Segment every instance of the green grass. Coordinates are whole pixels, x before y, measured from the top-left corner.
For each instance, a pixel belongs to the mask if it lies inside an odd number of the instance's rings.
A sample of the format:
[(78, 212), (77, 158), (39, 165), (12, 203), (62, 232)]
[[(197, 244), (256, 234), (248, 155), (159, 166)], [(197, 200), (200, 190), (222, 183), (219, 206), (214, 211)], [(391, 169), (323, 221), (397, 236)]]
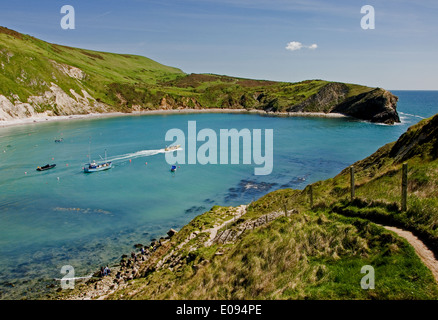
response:
[[(96, 99), (108, 105), (115, 111), (131, 112), (134, 106), (143, 110), (158, 109), (163, 98), (171, 108), (222, 108), (257, 109), (283, 112), (313, 96), (331, 82), (320, 80), (308, 80), (296, 83), (290, 83), (248, 79), (212, 74), (186, 74), (180, 69), (163, 65), (148, 58), (135, 55), (99, 52), (53, 44), (0, 27), (0, 62), (2, 69), (0, 76), (0, 93), (11, 99), (12, 95), (18, 95), (21, 102), (26, 102), (30, 96), (41, 95), (54, 83), (71, 96), (70, 88), (79, 93), (84, 89)], [(86, 75), (84, 79), (75, 79), (62, 72), (55, 63), (81, 69)], [(348, 90), (347, 97), (372, 90), (371, 88), (353, 84), (343, 84)], [(336, 102), (331, 101), (322, 106), (314, 105), (306, 111), (329, 112)], [(38, 108), (38, 112), (46, 108)]]
[[(119, 291), (110, 298), (129, 297), (129, 293), (137, 292), (129, 298), (136, 299), (313, 299), (428, 299), (437, 297), (438, 288), (430, 272), (421, 262), (408, 243), (380, 227), (362, 219), (345, 217), (329, 213), (320, 213), (316, 214), (308, 212), (290, 217), (283, 217), (262, 228), (249, 232), (236, 245), (229, 245), (224, 255), (216, 256), (217, 246), (201, 249), (192, 253), (190, 261), (179, 272), (172, 272), (167, 269), (149, 274), (147, 277), (134, 281), (128, 289)], [(363, 276), (360, 269), (365, 265), (372, 265), (375, 269), (377, 287), (373, 290), (363, 290), (359, 284)], [(208, 261), (203, 268), (196, 269), (192, 267), (202, 261)]]
[[(0, 61), (4, 66), (0, 82), (2, 93), (8, 96), (12, 93), (17, 94), (23, 102), (31, 95), (38, 95), (47, 90), (47, 84), (53, 82), (60, 86), (67, 94), (71, 88), (78, 92), (82, 89), (86, 89), (93, 97), (98, 98), (111, 105), (117, 105), (117, 101), (106, 93), (110, 84), (115, 83), (136, 86), (142, 91), (149, 85), (154, 85), (159, 81), (173, 79), (184, 72), (176, 68), (165, 66), (145, 57), (130, 55), (124, 55), (73, 48), (48, 43), (23, 34), (21, 39), (5, 33), (3, 28), (0, 32)], [(87, 75), (85, 79), (80, 81), (70, 77), (59, 70), (52, 61), (81, 69)], [(26, 78), (24, 82), (18, 81), (24, 71)], [(46, 85), (31, 85), (31, 83), (45, 83)]]

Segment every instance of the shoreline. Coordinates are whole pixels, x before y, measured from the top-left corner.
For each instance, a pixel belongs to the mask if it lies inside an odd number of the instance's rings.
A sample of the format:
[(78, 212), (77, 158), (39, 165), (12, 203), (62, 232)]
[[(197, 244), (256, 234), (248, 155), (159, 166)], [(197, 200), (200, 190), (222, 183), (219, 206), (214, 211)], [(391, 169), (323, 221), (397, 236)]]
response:
[(269, 116), (292, 117), (309, 117), (332, 118), (348, 118), (348, 116), (338, 113), (308, 112), (269, 112), (262, 110), (253, 109), (249, 110), (243, 109), (227, 109), (213, 108), (209, 109), (164, 109), (141, 111), (134, 111), (130, 113), (116, 112), (100, 113), (78, 114), (74, 115), (52, 116), (48, 116), (43, 114), (36, 116), (25, 118), (20, 118), (9, 120), (0, 120), (0, 128), (41, 123), (72, 120), (89, 119), (100, 119), (114, 117), (134, 116), (153, 115), (163, 115), (186, 114), (213, 113), (231, 113), (254, 114)]

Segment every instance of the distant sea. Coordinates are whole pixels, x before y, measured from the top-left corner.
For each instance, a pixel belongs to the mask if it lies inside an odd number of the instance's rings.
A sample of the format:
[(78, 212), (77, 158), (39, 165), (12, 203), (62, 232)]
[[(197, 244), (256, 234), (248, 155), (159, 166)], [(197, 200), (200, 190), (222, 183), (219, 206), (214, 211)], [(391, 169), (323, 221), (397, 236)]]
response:
[[(307, 184), (332, 177), (351, 164), (370, 155), (386, 143), (394, 141), (410, 126), (438, 112), (438, 91), (391, 91), (399, 97), (398, 108), (402, 123), (392, 126), (375, 124), (346, 118), (270, 117), (253, 114), (195, 114), (128, 116), (114, 118), (43, 123), (21, 126), (0, 128), (0, 299), (44, 298), (46, 294), (59, 288), (59, 283), (51, 279), (62, 277), (61, 266), (73, 265), (77, 277), (86, 276), (103, 265), (118, 263), (122, 254), (131, 253), (134, 243), (148, 244), (151, 239), (164, 236), (170, 228), (179, 229), (196, 216), (208, 210), (214, 205), (231, 206), (248, 203), (272, 191), (282, 188), (303, 189)], [(178, 128), (187, 133), (187, 121), (196, 121), (198, 130), (208, 127), (218, 133), (220, 129), (274, 129), (273, 170), (269, 176), (254, 176), (254, 165), (237, 164), (233, 165), (199, 165), (180, 164), (177, 172), (171, 174), (162, 149), (166, 146), (165, 135), (169, 129)], [(109, 160), (113, 160), (113, 168), (104, 172), (84, 174), (82, 169), (90, 154), (92, 159), (99, 160), (104, 157), (105, 149)], [(36, 172), (36, 167), (55, 162), (57, 168), (44, 172)], [(53, 142), (62, 137), (62, 143)]]

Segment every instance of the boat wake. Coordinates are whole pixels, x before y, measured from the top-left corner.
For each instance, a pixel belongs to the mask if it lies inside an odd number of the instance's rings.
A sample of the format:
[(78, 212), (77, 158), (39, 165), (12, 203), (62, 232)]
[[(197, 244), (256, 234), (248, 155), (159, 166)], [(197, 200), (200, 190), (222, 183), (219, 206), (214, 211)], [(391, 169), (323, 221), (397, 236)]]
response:
[(109, 161), (115, 162), (120, 161), (133, 159), (143, 157), (147, 157), (156, 155), (162, 153), (166, 153), (173, 152), (177, 150), (182, 150), (182, 148), (180, 148), (173, 150), (167, 151), (166, 152), (164, 148), (163, 149), (151, 150), (143, 150), (132, 153), (130, 153), (122, 155), (115, 156), (107, 159)]
[(427, 118), (418, 115), (412, 114), (401, 112), (399, 110), (399, 114), (408, 116), (415, 117), (422, 119), (426, 119)]

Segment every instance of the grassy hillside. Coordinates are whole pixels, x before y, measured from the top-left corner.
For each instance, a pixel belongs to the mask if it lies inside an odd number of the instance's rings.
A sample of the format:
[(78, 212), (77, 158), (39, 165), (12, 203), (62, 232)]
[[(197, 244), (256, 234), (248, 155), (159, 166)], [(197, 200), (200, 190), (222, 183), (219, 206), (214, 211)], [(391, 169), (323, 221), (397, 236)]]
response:
[[(12, 93), (18, 95), (21, 101), (26, 101), (30, 95), (40, 95), (46, 91), (51, 82), (57, 83), (67, 94), (71, 88), (78, 92), (85, 89), (94, 97), (110, 105), (116, 105), (114, 98), (108, 95), (112, 84), (123, 84), (132, 88), (141, 83), (142, 88), (156, 85), (158, 81), (170, 80), (183, 73), (180, 69), (165, 66), (145, 57), (130, 55), (124, 55), (92, 51), (51, 44), (27, 35), (21, 34), (0, 26), (0, 62), (2, 70), (0, 77), (1, 94), (8, 96)], [(80, 69), (84, 74), (83, 78), (74, 78), (61, 71), (58, 64), (62, 64)]]
[[(16, 101), (27, 102), (29, 97), (43, 95), (54, 82), (70, 97), (75, 98), (70, 89), (79, 94), (84, 89), (95, 99), (108, 105), (110, 110), (129, 112), (133, 110), (146, 110), (162, 108), (224, 108), (261, 109), (271, 111), (286, 111), (295, 105), (299, 105), (333, 83), (321, 80), (310, 80), (297, 83), (291, 83), (246, 79), (209, 74), (186, 74), (179, 69), (166, 66), (147, 58), (134, 55), (99, 52), (48, 43), (28, 35), (22, 34), (0, 26), (0, 94), (6, 97), (12, 102)], [(370, 92), (373, 88), (352, 84), (341, 84), (342, 90), (325, 90), (332, 92), (327, 101), (307, 107), (304, 111), (321, 111), (328, 112), (331, 107), (351, 97), (361, 93)], [(56, 102), (35, 108), (37, 112), (56, 109)]]
[[(209, 248), (201, 248), (186, 253), (182, 252), (183, 262), (175, 270), (163, 269), (152, 271), (145, 277), (134, 280), (127, 287), (112, 294), (110, 299), (288, 299), (425, 299), (438, 297), (438, 288), (430, 272), (416, 256), (413, 249), (403, 240), (369, 222), (353, 218), (345, 218), (336, 214), (303, 212), (289, 217), (282, 217), (261, 228), (247, 232), (240, 241), (223, 246), (216, 245)], [(359, 284), (363, 275), (359, 272), (364, 265), (373, 265), (378, 276), (375, 290), (363, 290)]]
[[(408, 242), (375, 223), (401, 227), (412, 231), (434, 251), (438, 252), (438, 115), (414, 125), (397, 141), (384, 146), (368, 158), (355, 163), (356, 199), (350, 200), (350, 181), (348, 168), (333, 178), (313, 184), (314, 207), (309, 206), (309, 186), (303, 190), (282, 189), (268, 194), (249, 205), (241, 215), (236, 208), (215, 207), (195, 219), (169, 240), (163, 240), (156, 250), (149, 253), (144, 262), (134, 266), (136, 279), (110, 282), (107, 288), (99, 293), (110, 299), (438, 299), (438, 286), (431, 272), (422, 262)], [(408, 162), (408, 210), (400, 211), (401, 165)], [(375, 290), (363, 290), (359, 284), (364, 275), (360, 271), (364, 265), (374, 266), (376, 277)], [(78, 287), (74, 292), (78, 297), (97, 285), (98, 281)], [(123, 275), (131, 274), (131, 268), (121, 268)]]

